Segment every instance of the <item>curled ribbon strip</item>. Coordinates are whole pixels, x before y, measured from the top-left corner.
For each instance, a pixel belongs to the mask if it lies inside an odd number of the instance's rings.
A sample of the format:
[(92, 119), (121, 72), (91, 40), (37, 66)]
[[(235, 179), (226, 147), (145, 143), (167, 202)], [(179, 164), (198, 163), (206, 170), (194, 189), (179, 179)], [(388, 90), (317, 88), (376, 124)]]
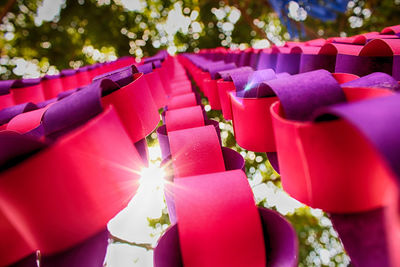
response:
[(154, 130), (160, 120), (157, 107), (154, 102), (143, 74), (133, 74), (134, 81), (114, 92), (102, 98), (102, 104), (105, 106), (112, 105), (114, 106), (130, 137), (133, 143), (142, 139)]
[[(400, 258), (396, 255), (399, 248), (397, 240), (400, 236), (400, 228), (398, 222), (398, 214), (395, 210), (392, 218), (385, 213), (392, 212), (386, 207), (367, 212), (347, 215), (337, 214), (331, 214), (332, 220), (340, 235), (343, 240), (345, 246), (355, 263), (364, 266), (397, 266), (400, 262)], [(385, 161), (382, 165), (391, 169), (387, 171), (390, 177), (397, 178), (397, 185), (400, 175), (398, 158), (400, 144), (397, 137), (399, 131), (393, 122), (398, 120), (398, 110), (399, 96), (396, 94), (390, 96), (374, 98), (368, 100), (355, 102), (347, 105), (337, 105), (329, 107), (319, 111), (317, 119), (323, 119), (332, 116), (336, 118), (340, 118), (350, 123), (357, 128), (378, 151), (380, 155)], [(367, 243), (363, 242), (367, 233), (377, 234), (370, 237), (373, 242)], [(361, 243), (363, 251), (370, 252), (367, 257), (361, 252), (360, 247), (355, 245)], [(387, 177), (380, 177), (382, 182)], [(387, 190), (386, 194), (390, 194), (390, 190)], [(375, 127), (369, 127), (373, 123)]]
[(167, 111), (165, 121), (166, 127), (168, 132), (178, 130), (189, 128), (204, 126), (204, 115), (203, 111), (200, 106), (196, 105), (198, 106), (189, 107), (178, 109)]
[[(1, 160), (4, 178), (2, 180), (3, 186), (1, 218), (3, 222), (1, 232), (6, 239), (16, 241), (11, 244), (9, 240), (3, 251), (7, 251), (0, 261), (1, 264), (10, 264), (39, 249), (41, 250), (41, 266), (70, 266), (78, 261), (94, 266), (102, 264), (107, 244), (108, 233), (104, 228), (108, 220), (125, 205), (135, 192), (137, 186), (134, 181), (142, 163), (138, 154), (131, 143), (123, 149), (117, 143), (123, 145), (128, 140), (124, 129), (113, 109), (98, 115), (102, 110), (100, 98), (102, 94), (111, 94), (120, 87), (111, 83), (108, 79), (75, 93), (76, 89), (61, 101), (56, 103), (56, 98), (38, 103), (45, 108), (39, 109), (31, 103), (23, 104), (2, 111), (5, 123), (11, 119), (6, 128), (37, 137), (51, 137), (58, 141), (49, 147), (40, 141), (36, 147), (34, 139), (25, 139), (28, 143), (24, 145), (23, 136), (13, 132), (5, 131), (1, 133), (1, 139), (6, 142), (1, 146), (11, 145), (12, 149), (2, 149), (5, 153)], [(13, 193), (18, 188), (11, 186), (24, 179), (28, 185), (31, 178), (37, 182), (44, 179), (47, 188), (45, 193), (33, 196), (32, 192), (22, 193)], [(73, 185), (76, 202), (71, 202), (69, 197), (65, 197), (58, 203), (53, 196), (61, 196), (68, 192), (68, 179), (73, 183), (81, 179), (82, 183), (78, 182)], [(31, 254), (18, 263), (36, 266), (36, 254)], [(88, 214), (93, 221), (85, 219), (89, 223), (85, 226), (73, 219), (80, 214)], [(95, 142), (108, 137), (119, 141), (104, 146), (104, 141), (99, 141), (102, 145), (100, 150)], [(89, 79), (88, 73), (83, 74), (86, 68), (78, 71), (81, 75), (76, 78), (80, 81), (87, 83)], [(14, 150), (16, 143), (6, 138), (9, 133), (16, 137), (21, 149)], [(103, 205), (101, 212), (94, 206), (104, 202), (104, 197), (113, 204)], [(97, 168), (106, 175), (107, 180), (92, 171)], [(94, 177), (101, 179), (95, 187), (90, 180)], [(56, 207), (52, 203), (61, 205), (57, 208), (61, 213), (53, 212), (52, 207)], [(104, 189), (117, 184), (110, 193)], [(113, 201), (109, 196), (118, 195), (118, 201)], [(73, 167), (79, 165), (86, 166), (85, 170)], [(51, 164), (43, 170), (41, 163)], [(80, 187), (86, 194), (76, 193)], [(25, 80), (19, 82), (24, 85), (31, 82)], [(56, 184), (47, 179), (48, 173)], [(159, 116), (157, 112), (157, 121), (149, 124), (158, 124)], [(123, 159), (118, 161), (119, 155), (124, 154)], [(79, 153), (67, 153), (75, 149)], [(32, 186), (27, 185), (27, 191), (31, 190)], [(64, 203), (68, 203), (68, 208), (63, 208)], [(109, 152), (110, 147), (118, 151)], [(74, 155), (74, 160), (70, 159), (68, 155)], [(66, 237), (71, 231), (75, 234)], [(98, 116), (88, 123), (93, 116)], [(25, 197), (31, 199), (26, 203)], [(43, 201), (48, 197), (51, 201)], [(13, 237), (7, 238), (8, 233)], [(129, 165), (122, 163), (129, 161)], [(90, 167), (94, 163), (96, 168)], [(52, 231), (45, 231), (46, 227)], [(32, 208), (36, 205), (41, 208)], [(37, 216), (39, 210), (41, 215)], [(37, 175), (41, 171), (41, 176)]]
[[(162, 155), (161, 156), (162, 160), (164, 160), (171, 156), (170, 147), (167, 130), (166, 125), (163, 125), (157, 128), (157, 134), (159, 141)], [(220, 145), (221, 141), (219, 124), (217, 121), (213, 120), (206, 119), (205, 121), (204, 119), (204, 125), (209, 125), (214, 127), (216, 131)], [(189, 123), (185, 124), (189, 127), (192, 127), (192, 123), (187, 122)]]
[[(199, 127), (182, 130), (173, 131), (168, 133), (169, 140), (175, 175), (177, 177), (181, 177), (201, 174), (215, 172), (224, 171), (225, 167), (219, 141), (214, 127), (210, 126), (202, 126), (204, 127)], [(212, 157), (212, 162), (208, 159)]]
[(194, 106), (198, 104), (198, 102), (195, 93), (186, 93), (188, 94), (179, 95), (175, 96), (169, 100), (167, 104), (168, 110), (176, 109)]
[(20, 114), (26, 112), (31, 111), (37, 109), (37, 106), (34, 104), (29, 102), (27, 103), (21, 104), (13, 106), (8, 107), (1, 110), (0, 111), (0, 125), (2, 125), (8, 123), (11, 119)]
[[(178, 220), (178, 229), (184, 266), (266, 266), (265, 249), (260, 218), (256, 208), (252, 194), (245, 175), (242, 171), (236, 170), (205, 175), (175, 179), (175, 201)], [(196, 218), (192, 214), (193, 208), (198, 211)], [(238, 231), (238, 229), (246, 229), (246, 231)]]
[[(179, 221), (177, 225), (172, 226), (161, 239), (155, 251), (155, 266), (182, 266), (182, 258), (186, 266), (202, 266), (206, 263), (221, 266), (243, 266), (244, 262), (236, 261), (233, 265), (232, 260), (226, 261), (225, 252), (201, 254), (199, 259), (199, 251), (210, 249), (197, 239), (193, 239), (192, 231), (196, 229), (191, 223), (187, 223), (182, 217), (192, 212), (185, 205), (181, 209), (181, 213), (175, 217), (175, 210), (180, 208), (175, 206), (176, 201), (183, 201), (175, 199), (177, 188), (183, 188), (179, 181), (188, 179), (207, 184), (215, 190), (226, 190), (231, 191), (230, 187), (219, 186), (221, 178), (217, 178), (218, 182), (212, 183), (203, 180), (220, 175), (232, 177), (231, 172), (227, 171), (218, 173), (218, 171), (231, 170), (236, 170), (241, 173), (248, 188), (244, 173), (244, 160), (238, 153), (230, 149), (221, 147), (215, 134), (215, 130), (210, 126), (194, 127), (199, 124), (203, 125), (204, 121), (202, 110), (199, 106), (170, 110), (168, 106), (165, 118), (166, 126), (161, 126), (158, 130), (161, 146), (164, 151), (163, 141), (161, 137), (166, 135), (166, 129), (168, 129), (168, 136), (172, 154), (170, 158), (165, 158), (163, 162), (165, 167), (169, 168), (168, 161), (172, 159), (175, 176), (167, 178), (175, 183), (167, 183), (165, 194), (171, 222)], [(270, 266), (295, 266), (297, 261), (296, 257), (297, 251), (296, 239), (292, 227), (288, 225), (286, 221), (270, 211), (260, 209), (260, 213), (269, 230), (281, 228), (279, 236), (272, 237), (267, 234), (264, 241), (261, 235), (260, 228), (256, 226), (256, 235), (261, 244), (267, 244), (270, 240), (274, 245), (276, 253), (268, 254), (273, 256), (269, 262)], [(201, 187), (193, 186), (194, 188), (182, 189), (191, 195), (192, 190), (196, 190), (198, 195), (203, 195), (198, 204), (204, 206), (200, 211), (216, 210), (214, 204), (210, 205), (208, 194), (219, 195), (208, 191), (203, 193), (205, 189)], [(204, 231), (204, 223), (197, 234), (205, 239), (209, 236), (213, 241), (221, 239), (224, 244), (230, 242), (222, 232), (215, 230), (222, 225), (216, 226), (209, 224), (210, 231)], [(265, 265), (265, 251), (258, 245), (256, 254), (251, 260), (261, 265)], [(254, 201), (251, 196), (251, 204), (245, 208), (247, 202), (241, 201), (236, 193), (235, 199), (239, 201), (244, 209), (254, 209)], [(220, 210), (232, 209), (223, 198), (217, 197), (221, 203)], [(245, 253), (237, 256), (248, 264), (250, 259), (246, 248)], [(244, 185), (236, 185), (230, 184), (239, 190), (244, 190)], [(280, 244), (277, 240), (285, 238), (287, 246)], [(233, 228), (237, 227), (238, 219), (231, 223)], [(188, 177), (195, 174), (210, 173), (202, 176)], [(197, 242), (182, 241), (190, 237)], [(192, 245), (196, 246), (196, 257), (193, 253)], [(213, 217), (222, 216), (224, 212), (219, 212)], [(246, 216), (249, 221), (256, 217)], [(175, 230), (179, 228), (179, 236)], [(213, 163), (208, 159), (213, 158)], [(194, 110), (190, 114), (188, 110)], [(288, 253), (283, 255), (283, 251)]]
[[(137, 187), (135, 180), (139, 177), (134, 171), (139, 169), (140, 157), (130, 142), (114, 111), (109, 109), (83, 127), (72, 132), (60, 141), (17, 165), (2, 172), (0, 206), (2, 213), (13, 222), (16, 229), (23, 237), (26, 243), (32, 251), (39, 249), (45, 253), (53, 253), (67, 248), (82, 241), (100, 230), (104, 229), (106, 222), (125, 206), (134, 193)], [(46, 187), (36, 187), (37, 183), (46, 185)], [(9, 257), (16, 256), (10, 252)], [(69, 197), (73, 194), (74, 198)], [(83, 219), (86, 223), (82, 224)], [(6, 231), (3, 236), (7, 235)]]

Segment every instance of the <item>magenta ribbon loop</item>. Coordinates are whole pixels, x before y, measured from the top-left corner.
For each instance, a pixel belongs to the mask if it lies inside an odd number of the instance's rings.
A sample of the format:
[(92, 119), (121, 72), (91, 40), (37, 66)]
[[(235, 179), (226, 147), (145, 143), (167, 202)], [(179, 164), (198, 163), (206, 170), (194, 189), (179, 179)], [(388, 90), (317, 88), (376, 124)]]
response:
[(400, 128), (397, 122), (400, 121), (400, 95), (395, 94), (391, 96), (376, 98), (347, 104), (335, 105), (321, 109), (314, 115), (317, 121), (327, 117), (325, 115), (332, 115), (336, 117), (345, 119), (357, 127), (379, 151), (385, 158), (400, 181), (400, 139), (398, 138), (400, 133)]

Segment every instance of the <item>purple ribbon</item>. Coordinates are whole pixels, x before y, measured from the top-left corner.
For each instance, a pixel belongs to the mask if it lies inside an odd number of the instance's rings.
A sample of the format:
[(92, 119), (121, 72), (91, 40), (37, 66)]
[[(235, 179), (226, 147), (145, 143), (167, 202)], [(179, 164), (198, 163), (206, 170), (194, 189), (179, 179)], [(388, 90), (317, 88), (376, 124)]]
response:
[(15, 132), (11, 131), (4, 131), (0, 133), (0, 168), (2, 171), (7, 168), (11, 167), (20, 162), (34, 153), (48, 146), (44, 143), (28, 136), (25, 136)]
[(220, 77), (225, 81), (232, 81), (236, 87), (236, 91), (240, 91), (244, 89), (247, 83), (249, 75), (255, 71), (251, 68), (246, 66), (247, 67), (243, 67), (230, 70), (226, 71), (222, 71), (218, 73), (217, 78)]
[(156, 61), (164, 61), (167, 56), (168, 58), (168, 54), (167, 51), (163, 50), (160, 50), (157, 54), (151, 57), (145, 58), (144, 61), (146, 63)]
[(136, 66), (132, 65), (126, 67), (118, 69), (114, 71), (110, 72), (97, 76), (93, 79), (93, 83), (96, 83), (104, 79), (109, 79), (114, 82), (118, 84), (121, 87), (125, 86), (132, 82), (133, 82), (134, 79), (133, 74), (138, 73)]
[(299, 69), (300, 61), (301, 54), (287, 54), (282, 53), (278, 54), (276, 66), (276, 71), (277, 73), (286, 72), (293, 75), (299, 73)]
[(286, 118), (301, 121), (306, 121), (312, 119), (312, 113), (318, 108), (346, 101), (345, 95), (337, 82), (327, 70), (317, 70), (310, 72), (294, 75), (284, 79), (277, 79), (265, 82), (259, 86), (267, 86), (261, 89), (265, 95), (262, 96), (278, 96), (284, 110)]
[(339, 234), (346, 250), (351, 257), (351, 261), (354, 266), (371, 267), (384, 266), (389, 267), (390, 266), (388, 259), (389, 252), (387, 246), (386, 236), (387, 236), (384, 219), (384, 208), (374, 210), (360, 213), (344, 214), (329, 214), (334, 227)]
[(248, 80), (243, 91), (237, 91), (237, 96), (239, 97), (250, 98), (255, 98), (262, 97), (267, 93), (263, 91), (267, 88), (264, 86), (260, 86), (261, 82), (264, 82), (275, 79), (277, 78), (275, 72), (271, 69), (263, 69), (265, 70), (261, 70), (255, 71), (248, 76)]
[(41, 102), (38, 103), (37, 106), (39, 109), (42, 108), (43, 108), (52, 103), (57, 102), (57, 100), (58, 99), (55, 98), (51, 99)]
[(257, 69), (259, 58), (261, 53), (258, 51), (253, 51), (251, 54), (250, 60), (249, 62), (249, 66), (254, 69)]
[(37, 78), (33, 79), (22, 79), (16, 80), (12, 83), (11, 88), (22, 88), (32, 86), (39, 84), (41, 79), (40, 78)]
[(226, 65), (226, 64), (223, 60), (219, 61), (215, 61), (207, 60), (206, 62), (200, 63), (202, 68), (206, 71), (210, 73), (212, 70), (214, 73), (214, 69), (217, 68), (221, 67)]
[(396, 91), (400, 90), (400, 86), (398, 82), (391, 76), (385, 73), (377, 72), (376, 72), (360, 78), (344, 83), (340, 86), (345, 87), (371, 87), (384, 88)]
[(75, 75), (77, 71), (74, 69), (65, 69), (60, 72), (60, 76), (63, 77)]
[[(49, 80), (56, 79), (61, 77), (61, 74), (53, 75), (49, 75), (48, 74), (44, 75), (41, 79), (42, 80)], [(89, 70), (89, 67), (88, 68)]]
[(211, 79), (216, 80), (218, 77), (218, 72), (229, 70), (237, 68), (235, 64), (236, 63), (229, 63), (225, 64), (225, 63), (223, 64), (215, 64), (209, 65), (208, 69), (211, 77)]
[(232, 62), (239, 66), (240, 62), (240, 60), (241, 54), (239, 53), (231, 53), (231, 61), (229, 62)]
[(393, 57), (373, 57), (350, 55), (338, 54), (337, 56), (335, 70), (336, 73), (350, 73), (355, 74), (359, 76), (363, 76), (377, 71), (392, 74)]
[(288, 73), (286, 72), (282, 72), (280, 73), (276, 73), (276, 77), (279, 78), (286, 78), (292, 76)]
[(400, 55), (395, 55), (394, 54), (393, 59), (392, 75), (398, 82), (400, 79)]
[[(109, 234), (107, 230), (105, 230), (98, 233), (77, 245), (67, 250), (51, 255), (40, 255), (40, 267), (66, 267), (75, 266), (96, 267), (103, 266), (105, 256), (108, 244), (108, 240)], [(37, 267), (37, 257), (36, 253), (35, 253), (28, 256), (14, 264), (10, 267)]]
[(303, 54), (301, 55), (300, 66), (300, 70), (299, 68), (300, 73), (308, 72), (309, 71), (320, 69), (325, 69), (329, 71), (330, 72), (334, 72), (335, 68), (336, 56), (332, 55), (312, 54)]
[(0, 125), (7, 123), (14, 117), (22, 113), (34, 110), (38, 108), (36, 105), (30, 102), (26, 103), (20, 104), (5, 108), (1, 110), (0, 111)]
[(62, 267), (79, 266), (94, 267), (103, 266), (105, 255), (107, 250), (109, 234), (107, 230), (103, 230), (79, 244), (65, 251), (58, 253), (54, 255), (43, 255), (40, 266), (45, 267)]
[(100, 98), (101, 96), (101, 92), (95, 88), (88, 87), (77, 92), (59, 101), (51, 106), (43, 115), (41, 127), (43, 126), (44, 134), (52, 139), (56, 138), (61, 135), (80, 126), (96, 115), (102, 112), (103, 108), (102, 107)]
[(77, 90), (82, 88), (76, 88), (78, 89), (73, 89), (65, 91), (62, 92), (57, 95), (57, 99), (60, 100), (67, 97), (71, 95), (77, 91), (79, 91)]
[(240, 55), (239, 62), (238, 66), (242, 67), (243, 66), (249, 66), (250, 64), (251, 57), (252, 53), (250, 52), (242, 52)]
[(154, 60), (156, 61), (152, 61), (153, 65), (153, 68), (161, 68), (162, 66), (161, 61), (159, 60)]
[(265, 69), (276, 69), (277, 60), (278, 54), (276, 53), (271, 53), (261, 52), (259, 56), (259, 58), (257, 68), (258, 70)]
[(151, 73), (153, 70), (153, 64), (151, 61), (150, 63), (146, 63), (137, 67), (138, 72), (145, 73), (143, 74)]
[(2, 80), (4, 81), (0, 81), (0, 95), (5, 95), (9, 93), (11, 87), (15, 80)]

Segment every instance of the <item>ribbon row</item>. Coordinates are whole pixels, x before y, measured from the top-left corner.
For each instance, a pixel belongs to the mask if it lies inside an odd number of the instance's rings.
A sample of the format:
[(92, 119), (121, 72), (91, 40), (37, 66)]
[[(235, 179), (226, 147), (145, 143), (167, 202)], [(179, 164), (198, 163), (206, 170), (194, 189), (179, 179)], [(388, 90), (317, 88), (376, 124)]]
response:
[(228, 50), (224, 48), (206, 49), (201, 50), (199, 55), (202, 55), (206, 59), (212, 60), (217, 62), (223, 60), (227, 63), (235, 63), (237, 67), (249, 66), (255, 69), (272, 69), (279, 73), (297, 74), (318, 69), (325, 69), (332, 73), (349, 73), (362, 76), (375, 72), (383, 72), (393, 76), (396, 80), (400, 80), (400, 25), (384, 28), (380, 33), (376, 32), (372, 32), (349, 37), (337, 37), (325, 39), (317, 39), (305, 42), (288, 42), (283, 46), (276, 46), (266, 49), (254, 49), (250, 48), (243, 51), (237, 50)]
[[(9, 97), (14, 95), (13, 90), (23, 90), (26, 100), (33, 101), (4, 108), (0, 112), (2, 120), (0, 135), (1, 158), (0, 191), (0, 232), (3, 238), (1, 244), (0, 266), (36, 266), (40, 257), (40, 266), (102, 266), (108, 242), (108, 232), (106, 228), (108, 221), (124, 208), (136, 192), (141, 169), (147, 165), (148, 152), (145, 137), (153, 131), (160, 121), (158, 109), (167, 103), (167, 86), (173, 63), (163, 51), (154, 57), (145, 59), (141, 64), (133, 65), (130, 59), (119, 60), (104, 65), (103, 74), (93, 77), (89, 85), (79, 88), (73, 88), (68, 95), (51, 99), (45, 104), (39, 105), (32, 96), (38, 92), (37, 87), (11, 88)], [(5, 81), (2, 84), (25, 84), (25, 80)], [(76, 75), (69, 78), (78, 79)]]
[(55, 101), (68, 95), (79, 88), (89, 85), (94, 77), (135, 63), (133, 58), (129, 57), (121, 58), (113, 62), (107, 63), (98, 63), (93, 65), (82, 67), (78, 69), (69, 69), (63, 70), (57, 75), (46, 75), (41, 78), (33, 79), (9, 80), (0, 82), (0, 109), (28, 102), (32, 102), (40, 107), (44, 107), (49, 103)]
[[(177, 64), (173, 80), (189, 82), (187, 87), (182, 86), (177, 90), (172, 90), (173, 94), (163, 112), (163, 125), (156, 130), (162, 151), (162, 163), (168, 174), (165, 195), (169, 215), (172, 225), (160, 239), (154, 253), (154, 266), (274, 266), (297, 266), (297, 239), (293, 228), (282, 216), (271, 210), (256, 207), (252, 193), (244, 171), (246, 165), (243, 158), (237, 151), (221, 146), (219, 123), (207, 118), (196, 92), (192, 88), (183, 68)], [(191, 101), (185, 101), (190, 97)]]
[[(293, 75), (269, 68), (255, 70), (249, 66), (235, 67), (227, 56), (225, 61), (219, 59), (220, 49), (197, 54), (185, 54), (181, 61), (201, 90), (209, 98), (212, 109), (222, 109), (224, 117), (232, 120), (236, 141), (243, 148), (258, 152), (266, 152), (271, 163), (280, 174), (284, 190), (298, 200), (312, 207), (322, 209), (330, 214), (334, 224), (355, 266), (398, 266), (400, 262), (397, 255), (400, 230), (397, 207), (400, 158), (400, 143), (397, 138), (400, 130), (397, 126), (400, 99), (396, 92), (400, 87), (396, 77), (380, 72), (374, 72), (361, 78), (353, 73), (334, 73), (321, 69)], [(360, 49), (365, 49), (375, 43), (400, 44), (398, 37), (391, 39), (373, 39)], [(335, 62), (325, 62), (328, 70), (338, 66), (338, 56)], [(376, 59), (385, 61), (386, 54), (377, 54)], [(340, 45), (334, 42), (340, 40), (345, 41), (341, 38), (321, 47)], [(295, 44), (299, 47), (305, 47), (310, 44)], [(260, 55), (258, 67), (263, 59)], [(393, 60), (397, 57), (392, 55)]]

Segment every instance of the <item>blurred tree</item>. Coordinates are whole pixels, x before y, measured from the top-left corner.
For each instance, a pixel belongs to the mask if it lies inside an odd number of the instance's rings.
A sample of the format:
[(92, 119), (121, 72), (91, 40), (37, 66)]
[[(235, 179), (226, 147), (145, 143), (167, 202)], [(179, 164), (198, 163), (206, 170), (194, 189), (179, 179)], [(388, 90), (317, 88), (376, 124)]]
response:
[[(0, 16), (2, 20), (0, 27), (0, 47), (1, 53), (0, 74), (3, 79), (19, 76), (35, 76), (65, 68), (74, 68), (99, 61), (111, 60), (118, 56), (132, 55), (138, 58), (153, 54), (159, 49), (167, 49), (171, 53), (221, 46), (244, 48), (248, 46), (265, 47), (271, 43), (280, 44), (291, 37), (268, 1), (239, 1), (235, 0), (213, 1), (183, 0), (179, 1), (165, 0), (142, 1), (107, 0), (9, 0), (0, 3)], [(288, 19), (295, 23), (297, 32), (301, 32), (301, 23), (305, 28), (304, 39), (342, 35), (351, 35), (367, 31), (381, 30), (384, 26), (398, 24), (397, 19), (400, 13), (400, 0), (369, 1), (353, 0), (348, 2), (348, 8), (345, 14), (338, 14), (338, 20), (324, 22), (308, 16), (300, 6), (292, 1), (285, 8), (289, 10)]]

